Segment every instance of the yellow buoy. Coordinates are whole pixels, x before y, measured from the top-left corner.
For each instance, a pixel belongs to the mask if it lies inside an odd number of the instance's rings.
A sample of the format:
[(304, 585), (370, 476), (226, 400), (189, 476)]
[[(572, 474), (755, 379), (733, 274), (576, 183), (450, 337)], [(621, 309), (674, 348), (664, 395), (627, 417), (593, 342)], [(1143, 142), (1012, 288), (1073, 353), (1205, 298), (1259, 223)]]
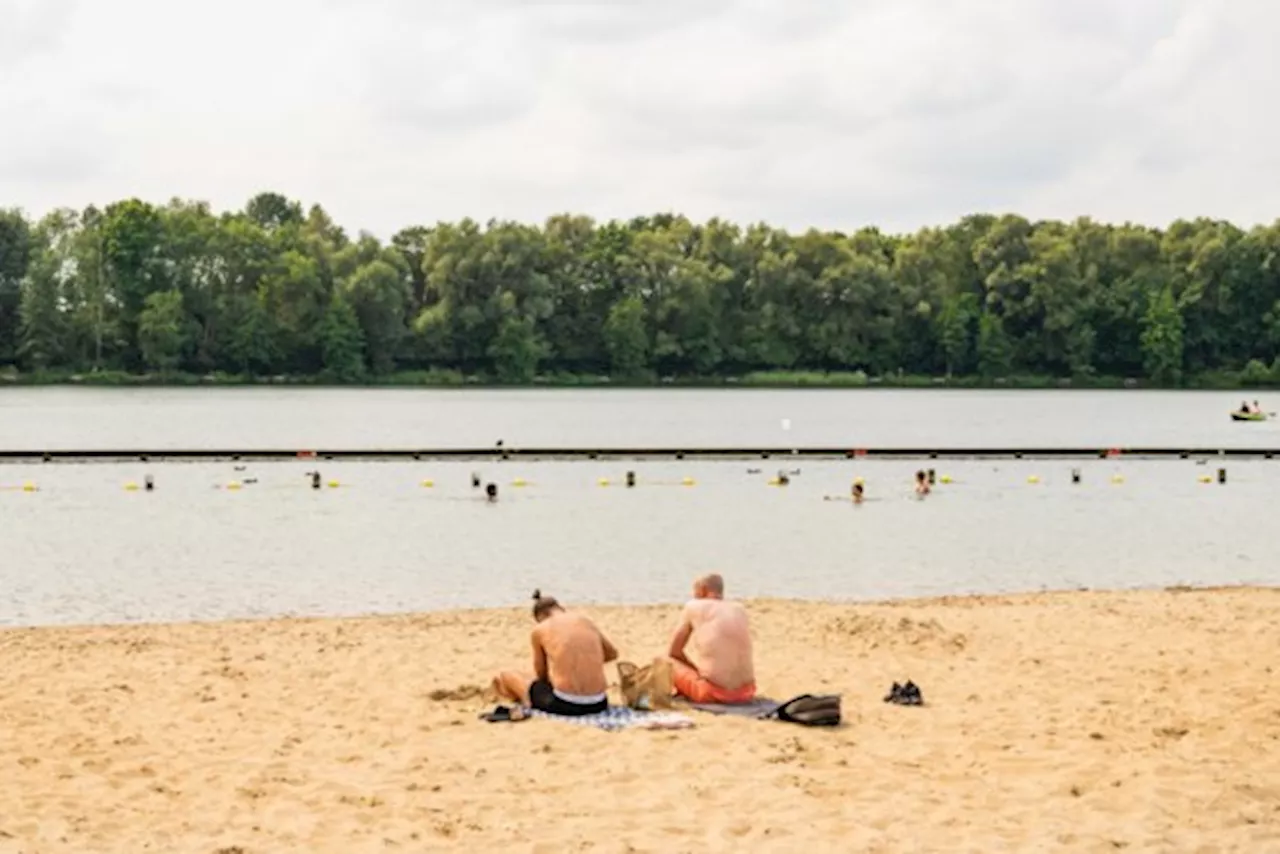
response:
[(1203, 475), (1198, 478), (1200, 483), (1204, 484), (1208, 484), (1212, 483), (1212, 477), (1208, 475)]
[(773, 478), (768, 481), (768, 485), (776, 487), (780, 485), (780, 481), (776, 478)]
[(327, 486), (332, 489), (339, 488), (341, 484), (335, 480), (329, 480)]
[(1030, 484), (1039, 484), (1040, 480), (1039, 476), (1033, 475), (1028, 477), (1027, 482)]
[(422, 488), (434, 488), (434, 481), (430, 479), (424, 479), (421, 483)]
[(947, 475), (943, 475), (939, 478), (939, 482), (943, 484), (951, 484), (953, 481), (951, 477)]
[(38, 491), (36, 484), (32, 482), (25, 482), (22, 487), (22, 491), (25, 492), (30, 493)]
[(241, 489), (241, 483), (237, 481), (233, 481), (226, 484), (226, 489), (234, 491)]
[(1117, 474), (1112, 476), (1111, 481), (1114, 484), (1118, 485), (1124, 483), (1125, 479), (1122, 475)]
[(598, 479), (598, 485), (602, 487), (607, 487), (611, 484), (608, 478), (603, 477)]
[(522, 478), (517, 478), (513, 480), (512, 485), (514, 487), (523, 487), (527, 486), (527, 481)]
[(682, 481), (682, 485), (687, 486), (694, 486), (696, 482), (693, 477), (685, 477)]
[(124, 486), (125, 491), (136, 491), (140, 488), (136, 482), (127, 482)]

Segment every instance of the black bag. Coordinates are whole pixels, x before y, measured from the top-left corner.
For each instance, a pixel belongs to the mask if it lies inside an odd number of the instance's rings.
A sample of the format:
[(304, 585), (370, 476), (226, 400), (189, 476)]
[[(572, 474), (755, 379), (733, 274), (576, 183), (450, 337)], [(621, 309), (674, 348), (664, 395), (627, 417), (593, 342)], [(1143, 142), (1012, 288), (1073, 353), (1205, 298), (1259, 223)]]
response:
[(838, 726), (841, 722), (841, 697), (837, 695), (812, 695), (806, 694), (794, 698), (782, 704), (768, 716), (781, 721), (808, 726)]

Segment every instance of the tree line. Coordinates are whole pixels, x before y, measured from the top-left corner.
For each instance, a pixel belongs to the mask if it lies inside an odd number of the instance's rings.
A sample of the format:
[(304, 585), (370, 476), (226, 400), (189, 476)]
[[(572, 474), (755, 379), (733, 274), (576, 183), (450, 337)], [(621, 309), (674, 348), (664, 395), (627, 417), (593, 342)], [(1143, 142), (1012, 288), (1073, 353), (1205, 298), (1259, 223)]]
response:
[(670, 213), (601, 224), (583, 216), (556, 215), (539, 227), (515, 222), (462, 222), (404, 228), (386, 243), (365, 232), (351, 237), (324, 212), (273, 193), (262, 193), (241, 211), (216, 213), (205, 203), (176, 200), (162, 207), (134, 199), (84, 211), (58, 210), (35, 222), (16, 210), (0, 210), (0, 364), (34, 377), (100, 373), (217, 375), (232, 379), (284, 376), (345, 383), (376, 381), (405, 372), (515, 384), (550, 378), (594, 377), (641, 384), (669, 378), (818, 375), (880, 379), (907, 376), (997, 382), (1024, 376), (1088, 382), (1110, 377), (1174, 386), (1190, 382), (1280, 384), (1280, 223), (1248, 230), (1217, 220), (1178, 221), (1166, 228), (979, 215), (900, 237), (875, 230), (789, 232), (761, 224), (744, 227), (716, 219), (700, 224)]

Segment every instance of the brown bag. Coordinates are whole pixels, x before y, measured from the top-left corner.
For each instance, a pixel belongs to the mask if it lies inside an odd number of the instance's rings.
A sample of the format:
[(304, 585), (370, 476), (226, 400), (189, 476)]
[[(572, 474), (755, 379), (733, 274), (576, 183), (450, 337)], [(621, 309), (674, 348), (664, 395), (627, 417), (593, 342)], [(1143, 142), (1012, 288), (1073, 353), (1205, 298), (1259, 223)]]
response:
[(663, 710), (672, 708), (673, 682), (673, 670), (670, 660), (663, 658), (655, 658), (651, 664), (641, 667), (629, 662), (618, 662), (618, 668), (621, 694), (625, 705), (634, 709)]

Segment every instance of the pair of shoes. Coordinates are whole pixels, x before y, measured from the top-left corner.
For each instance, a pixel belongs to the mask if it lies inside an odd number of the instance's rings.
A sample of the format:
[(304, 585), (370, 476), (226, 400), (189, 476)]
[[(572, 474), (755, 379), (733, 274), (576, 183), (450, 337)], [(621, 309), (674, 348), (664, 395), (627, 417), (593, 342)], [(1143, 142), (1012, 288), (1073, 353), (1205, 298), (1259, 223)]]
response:
[(888, 695), (884, 697), (884, 702), (901, 705), (920, 706), (924, 704), (922, 694), (918, 686), (909, 680), (904, 685), (894, 682)]

